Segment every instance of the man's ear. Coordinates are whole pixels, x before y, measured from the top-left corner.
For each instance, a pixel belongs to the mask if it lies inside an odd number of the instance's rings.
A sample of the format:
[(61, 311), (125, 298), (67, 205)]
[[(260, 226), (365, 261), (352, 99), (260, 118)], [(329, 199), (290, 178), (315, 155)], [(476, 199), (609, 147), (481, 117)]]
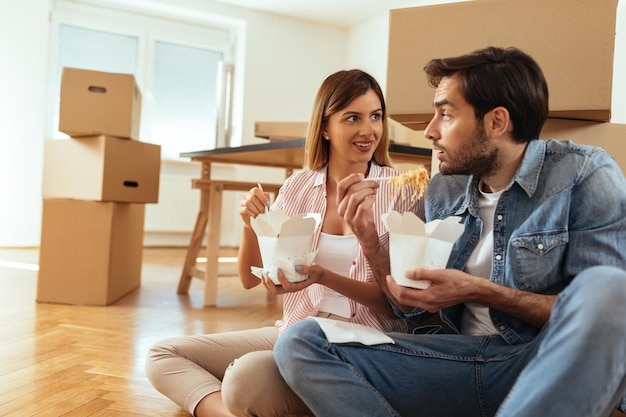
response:
[(512, 134), (513, 130), (512, 122), (508, 111), (505, 107), (499, 106), (493, 109), (485, 115), (485, 130), (488, 135), (493, 138)]

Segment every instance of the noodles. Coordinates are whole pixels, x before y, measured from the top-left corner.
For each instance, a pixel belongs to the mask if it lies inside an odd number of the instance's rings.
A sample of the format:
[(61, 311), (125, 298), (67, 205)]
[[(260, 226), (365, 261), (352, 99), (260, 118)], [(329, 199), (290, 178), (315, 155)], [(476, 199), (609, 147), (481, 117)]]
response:
[(424, 195), (429, 182), (429, 175), (427, 170), (422, 166), (417, 169), (406, 172), (400, 175), (389, 178), (389, 184), (391, 184), (393, 188), (401, 187), (401, 194), (403, 201), (406, 197), (406, 186), (410, 186), (413, 187), (413, 193), (411, 197), (412, 202), (416, 198), (421, 199)]

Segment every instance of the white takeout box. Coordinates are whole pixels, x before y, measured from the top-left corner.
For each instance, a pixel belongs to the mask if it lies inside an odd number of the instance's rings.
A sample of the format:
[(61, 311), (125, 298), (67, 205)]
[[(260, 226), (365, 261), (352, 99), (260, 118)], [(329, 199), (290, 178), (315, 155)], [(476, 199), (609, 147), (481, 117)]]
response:
[(304, 280), (308, 276), (296, 273), (295, 264), (310, 266), (318, 251), (311, 251), (314, 235), (321, 222), (321, 216), (316, 213), (301, 214), (291, 217), (287, 216), (283, 211), (276, 210), (262, 214), (250, 220), (251, 225), (257, 236), (263, 264), (263, 268), (255, 267), (251, 268), (252, 273), (260, 278), (266, 273), (275, 284), (280, 285), (277, 275), (278, 269), (282, 270), (286, 278), (292, 282), (298, 282)]
[(457, 216), (451, 216), (443, 220), (434, 220), (426, 224), (414, 214), (410, 212), (400, 213), (392, 211), (383, 215), (382, 219), (389, 232), (389, 244), (391, 275), (398, 284), (419, 289), (427, 289), (431, 281), (409, 279), (405, 277), (406, 271), (414, 268), (421, 267), (436, 269), (445, 268), (454, 243), (463, 233), (464, 225), (459, 222), (461, 218)]

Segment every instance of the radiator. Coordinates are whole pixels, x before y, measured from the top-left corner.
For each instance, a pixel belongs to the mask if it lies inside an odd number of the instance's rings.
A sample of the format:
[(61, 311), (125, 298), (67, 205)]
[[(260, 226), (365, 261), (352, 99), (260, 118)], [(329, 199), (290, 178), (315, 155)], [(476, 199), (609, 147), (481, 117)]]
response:
[(161, 175), (160, 179), (159, 194), (159, 200), (158, 204), (148, 204), (146, 207), (145, 232), (192, 232), (199, 207), (200, 191), (191, 188), (191, 184), (192, 178), (184, 175)]
[[(191, 180), (197, 176), (174, 174), (161, 174), (160, 178), (159, 195), (159, 203), (146, 205), (145, 230), (144, 245), (149, 246), (185, 246), (189, 243), (199, 209), (200, 195), (200, 190), (191, 188)], [(242, 193), (225, 192), (223, 196), (222, 224), (221, 233), (221, 246), (238, 246), (241, 232), (240, 227), (241, 222), (237, 210), (239, 201)]]

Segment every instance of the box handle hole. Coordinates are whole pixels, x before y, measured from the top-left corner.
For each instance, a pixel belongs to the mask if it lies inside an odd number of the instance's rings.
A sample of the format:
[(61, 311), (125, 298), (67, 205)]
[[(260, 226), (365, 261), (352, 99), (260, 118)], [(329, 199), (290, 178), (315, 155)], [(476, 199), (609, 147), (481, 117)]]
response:
[(137, 188), (138, 186), (138, 182), (134, 181), (124, 181), (123, 183), (125, 187)]
[(95, 93), (99, 93), (103, 94), (106, 93), (107, 89), (105, 87), (93, 86), (89, 86), (88, 89), (88, 91)]

